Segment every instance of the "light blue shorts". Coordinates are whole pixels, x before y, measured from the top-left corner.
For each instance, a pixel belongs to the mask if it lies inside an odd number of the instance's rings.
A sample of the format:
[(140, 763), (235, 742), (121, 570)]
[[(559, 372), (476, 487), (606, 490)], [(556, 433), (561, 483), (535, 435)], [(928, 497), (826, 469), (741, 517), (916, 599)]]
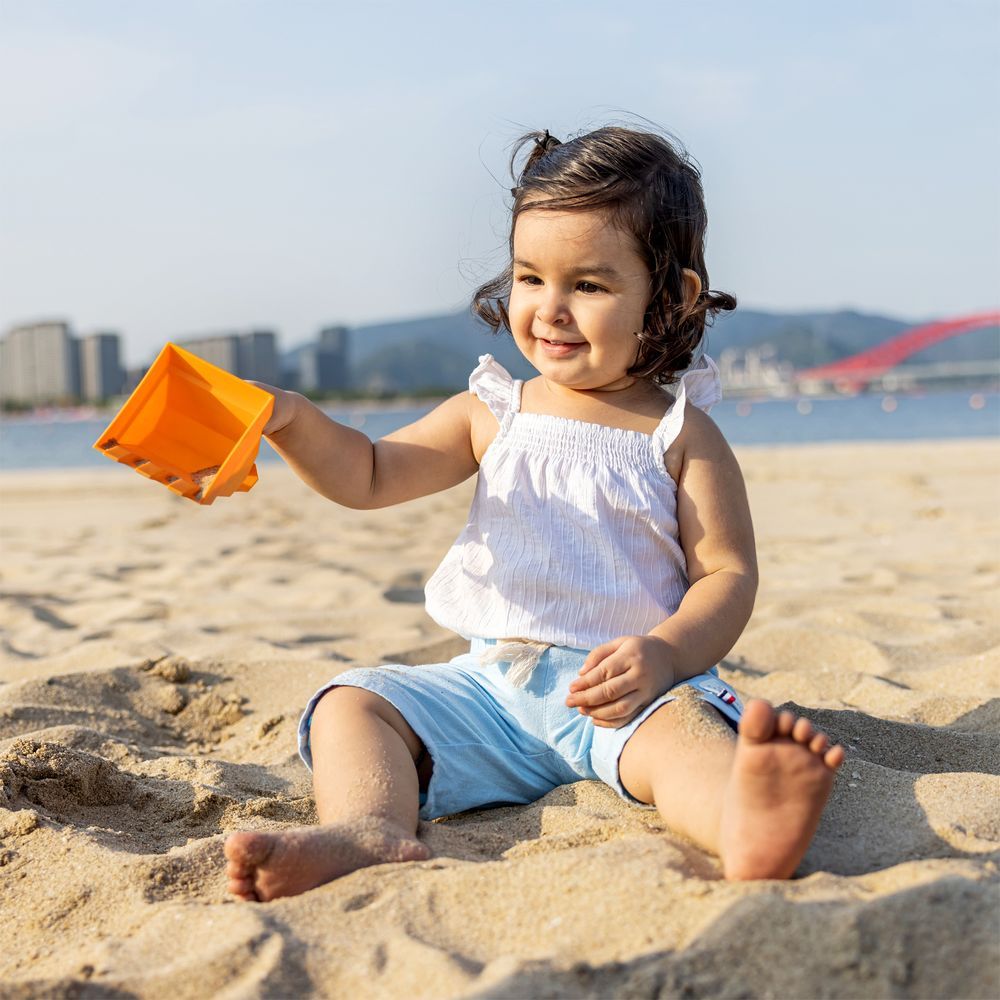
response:
[(470, 651), (440, 665), (390, 665), (352, 669), (336, 676), (311, 698), (301, 718), (298, 732), (299, 752), (307, 767), (312, 768), (309, 734), (313, 710), (322, 696), (336, 686), (360, 687), (379, 695), (395, 707), (422, 741), (434, 765), (426, 794), (421, 794), (420, 818), (428, 820), (486, 806), (532, 803), (557, 786), (582, 780), (602, 780), (629, 802), (638, 802), (623, 788), (618, 771), (619, 758), (628, 739), (649, 715), (675, 698), (678, 686), (691, 685), (704, 701), (715, 707), (735, 730), (743, 709), (736, 694), (718, 678), (715, 668), (683, 682), (648, 705), (633, 721), (618, 729), (596, 727), (589, 718), (564, 704), (570, 682), (576, 678), (589, 651), (553, 646), (543, 654), (525, 687), (515, 687), (506, 680), (509, 663), (480, 665), (479, 654), (496, 640), (473, 639)]

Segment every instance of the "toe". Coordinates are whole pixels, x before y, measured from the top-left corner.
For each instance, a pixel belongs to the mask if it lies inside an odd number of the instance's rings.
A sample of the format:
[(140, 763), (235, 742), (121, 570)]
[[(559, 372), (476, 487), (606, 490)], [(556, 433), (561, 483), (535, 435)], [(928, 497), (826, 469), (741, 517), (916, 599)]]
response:
[(769, 702), (759, 699), (753, 699), (747, 703), (739, 723), (739, 736), (752, 742), (765, 742), (773, 737), (775, 725), (775, 713)]
[(807, 744), (815, 734), (811, 721), (804, 717), (800, 717), (795, 721), (791, 734), (793, 739), (797, 742), (803, 744)]
[(229, 879), (227, 885), (227, 889), (229, 893), (245, 901), (257, 901), (258, 898), (252, 880), (246, 879)]
[(224, 845), (224, 852), (227, 859), (237, 867), (250, 871), (266, 862), (274, 846), (275, 838), (270, 834), (242, 831), (230, 835)]
[(235, 862), (241, 855), (241, 850), (239, 846), (241, 842), (239, 834), (233, 833), (228, 836), (224, 842), (223, 847), (224, 855), (229, 862)]
[(815, 755), (823, 755), (829, 747), (829, 740), (825, 733), (820, 732), (813, 736), (809, 744), (809, 748)]
[(831, 769), (835, 770), (841, 766), (845, 758), (845, 752), (843, 747), (839, 745), (835, 745), (826, 752), (823, 759), (826, 765)]
[(775, 731), (778, 736), (787, 738), (791, 736), (796, 721), (796, 717), (790, 711), (781, 711), (777, 716), (775, 727)]
[(245, 878), (250, 876), (253, 870), (252, 867), (245, 865), (242, 861), (228, 860), (226, 866), (226, 875), (230, 878)]

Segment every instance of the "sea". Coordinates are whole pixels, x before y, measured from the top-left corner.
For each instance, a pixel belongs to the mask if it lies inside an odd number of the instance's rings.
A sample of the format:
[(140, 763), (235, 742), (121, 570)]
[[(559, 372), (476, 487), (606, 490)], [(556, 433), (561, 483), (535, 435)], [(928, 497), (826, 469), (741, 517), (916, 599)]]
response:
[[(733, 446), (806, 445), (824, 442), (859, 442), (1000, 437), (1000, 393), (995, 391), (963, 390), (892, 395), (864, 394), (854, 396), (723, 401), (712, 410), (712, 416)], [(92, 448), (114, 415), (81, 410), (6, 417), (0, 421), (0, 471), (55, 469), (112, 469), (117, 466)], [(326, 412), (334, 419), (363, 431), (374, 440), (415, 420), (433, 408), (433, 403), (417, 406), (383, 405), (326, 407)], [(265, 445), (260, 450), (258, 462), (265, 463), (281, 461), (275, 452)]]

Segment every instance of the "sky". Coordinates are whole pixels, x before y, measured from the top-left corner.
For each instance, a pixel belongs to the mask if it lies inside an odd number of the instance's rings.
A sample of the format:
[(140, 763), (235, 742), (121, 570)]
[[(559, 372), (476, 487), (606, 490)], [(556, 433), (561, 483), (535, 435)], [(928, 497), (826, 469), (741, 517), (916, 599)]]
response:
[(996, 308), (1000, 294), (1000, 0), (846, 0), (824, 5), (793, 0), (446, 2), (345, 3), (325, 0), (0, 0), (0, 330), (40, 318), (66, 319), (79, 334), (99, 329), (121, 332), (130, 365), (146, 361), (169, 339), (251, 327), (277, 330), (286, 348), (313, 338), (320, 327), (423, 316), (463, 309), (474, 287), (502, 266), (507, 236), (509, 146), (524, 130), (546, 128), (560, 138), (612, 121), (647, 119), (677, 135), (701, 166), (709, 213), (708, 264), (712, 287), (733, 292), (744, 307), (778, 312), (850, 308), (917, 321)]

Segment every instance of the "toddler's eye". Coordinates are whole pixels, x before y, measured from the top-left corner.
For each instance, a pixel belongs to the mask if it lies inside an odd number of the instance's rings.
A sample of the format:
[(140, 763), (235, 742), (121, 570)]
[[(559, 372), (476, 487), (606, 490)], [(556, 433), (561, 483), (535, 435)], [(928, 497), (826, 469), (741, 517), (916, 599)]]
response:
[(534, 285), (541, 284), (541, 280), (535, 275), (527, 274), (517, 277), (517, 282), (525, 284)]
[(580, 281), (577, 286), (580, 291), (588, 294), (599, 293), (605, 291), (602, 287), (592, 282), (586, 281)]

